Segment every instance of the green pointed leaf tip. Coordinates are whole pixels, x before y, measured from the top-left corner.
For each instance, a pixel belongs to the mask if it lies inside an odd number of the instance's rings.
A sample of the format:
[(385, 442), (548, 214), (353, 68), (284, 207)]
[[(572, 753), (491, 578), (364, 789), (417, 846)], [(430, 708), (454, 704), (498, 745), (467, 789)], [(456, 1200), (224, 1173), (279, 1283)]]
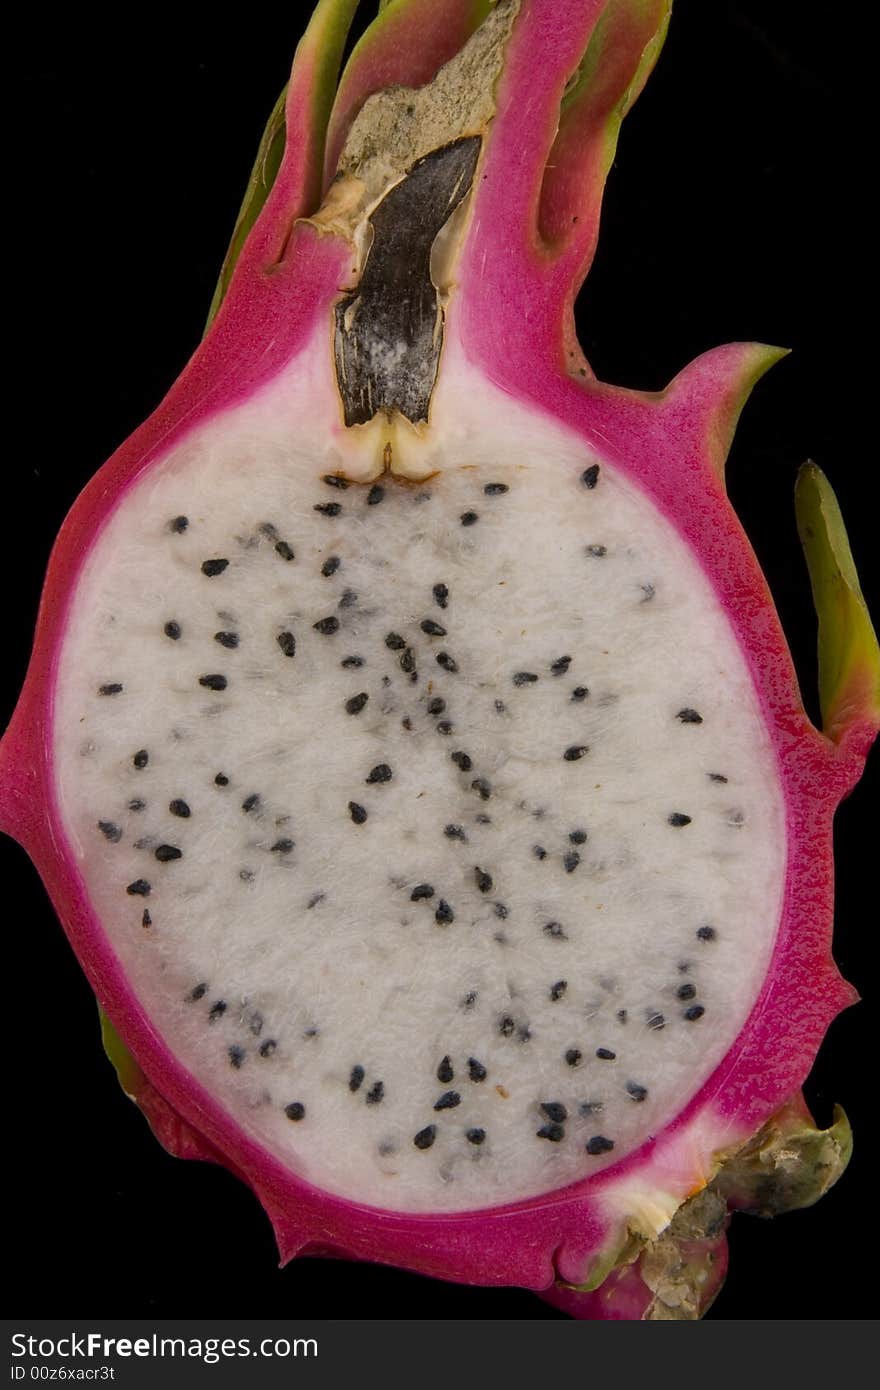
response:
[(102, 1042), (106, 1054), (115, 1069), (120, 1085), (127, 1096), (134, 1100), (143, 1078), (141, 1070), (103, 1010), (99, 1007), (99, 1014)]
[(795, 492), (795, 507), (799, 534), (805, 554), (818, 620), (819, 695), (824, 731), (837, 741), (850, 724), (863, 718), (880, 725), (880, 650), (863, 595), (841, 513), (834, 493), (822, 471), (814, 463), (806, 463), (799, 472)]
[[(316, 143), (311, 162), (312, 198), (316, 197), (323, 163), (324, 138), (335, 94), (343, 50), (358, 0), (319, 0), (297, 52), (314, 65), (310, 94), (312, 106), (309, 131), (296, 132), (299, 139), (314, 138)], [(206, 321), (205, 332), (209, 329), (226, 294), (242, 249), (268, 198), (283, 160), (287, 137), (285, 115), (288, 86), (284, 87), (274, 106), (264, 130)]]

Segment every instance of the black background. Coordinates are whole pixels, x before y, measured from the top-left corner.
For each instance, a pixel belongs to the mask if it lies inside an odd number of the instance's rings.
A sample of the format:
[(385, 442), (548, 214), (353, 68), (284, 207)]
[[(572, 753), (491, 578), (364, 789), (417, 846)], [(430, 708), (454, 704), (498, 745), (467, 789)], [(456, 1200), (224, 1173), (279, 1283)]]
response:
[[(815, 623), (794, 524), (792, 490), (797, 464), (810, 455), (825, 469), (838, 492), (867, 594), (877, 594), (875, 524), (867, 505), (870, 398), (853, 387), (865, 276), (854, 234), (866, 211), (854, 193), (849, 65), (852, 32), (827, 26), (827, 4), (802, 0), (679, 0), (659, 67), (625, 127), (609, 186), (599, 254), (578, 308), (583, 344), (598, 376), (621, 384), (658, 389), (693, 355), (721, 341), (751, 337), (795, 349), (758, 387), (741, 425), (729, 467), (729, 487), (778, 601), (811, 713), (815, 710)], [(13, 599), (4, 613), (3, 718), (11, 711), (26, 665), (42, 575), (54, 535), (77, 491), (118, 444), (155, 406), (195, 348), (263, 124), (281, 86), (305, 16), (295, 6), (264, 3), (226, 23), (212, 6), (136, 7), (110, 20), (74, 9), (61, 16), (36, 6), (24, 18), (17, 51), (18, 158), (6, 300), (8, 342), (16, 345), (8, 420), (22, 427), (5, 465), (12, 504), (1, 564)], [(0, 843), (5, 947), (5, 1261), (19, 1309), (36, 1315), (540, 1318), (558, 1316), (525, 1291), (468, 1289), (372, 1267), (303, 1259), (279, 1273), (270, 1228), (250, 1192), (224, 1172), (165, 1156), (120, 1090), (100, 1048), (95, 1004), (29, 863), (14, 844)], [(710, 1318), (867, 1317), (870, 1287), (856, 1276), (872, 1234), (867, 1192), (871, 1175), (872, 1029), (867, 1003), (834, 1023), (807, 1090), (821, 1123), (841, 1100), (856, 1129), (856, 1154), (844, 1181), (814, 1209), (768, 1224), (740, 1216), (733, 1224), (731, 1274)], [(873, 935), (865, 850), (873, 807), (865, 783), (838, 813), (837, 961), (864, 995), (870, 987), (867, 938)]]

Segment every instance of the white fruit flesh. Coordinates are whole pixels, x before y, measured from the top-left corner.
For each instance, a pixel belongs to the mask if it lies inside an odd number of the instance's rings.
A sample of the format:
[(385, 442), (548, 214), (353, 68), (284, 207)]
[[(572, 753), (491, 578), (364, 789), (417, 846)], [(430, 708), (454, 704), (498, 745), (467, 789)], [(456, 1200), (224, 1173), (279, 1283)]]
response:
[[(457, 1210), (496, 1205), (562, 1187), (626, 1155), (678, 1113), (730, 1049), (760, 991), (775, 937), (785, 869), (784, 814), (774, 756), (743, 656), (702, 571), (667, 521), (599, 455), (473, 376), (458, 395), (454, 427), (432, 433), (438, 475), (416, 484), (381, 478), (382, 500), (369, 502), (369, 485), (332, 488), (321, 476), (335, 467), (306, 386), (291, 376), (195, 432), (129, 490), (86, 559), (57, 669), (55, 755), (60, 811), (91, 901), (134, 989), (172, 1052), (249, 1134), (310, 1182), (355, 1200), (400, 1210)], [(203, 561), (228, 559), (220, 574), (203, 573)], [(583, 484), (583, 470), (599, 464), (595, 487)], [(384, 764), (391, 780), (368, 780)]]

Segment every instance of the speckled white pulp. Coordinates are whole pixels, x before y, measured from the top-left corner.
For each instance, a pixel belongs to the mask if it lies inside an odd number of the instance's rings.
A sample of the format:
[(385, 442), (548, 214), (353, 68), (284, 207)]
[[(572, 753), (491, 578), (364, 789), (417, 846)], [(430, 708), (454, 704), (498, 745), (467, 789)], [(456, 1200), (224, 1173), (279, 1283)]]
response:
[(62, 814), (93, 904), (134, 987), (174, 1054), (252, 1136), (312, 1183), (366, 1203), (409, 1210), (456, 1210), (498, 1204), (561, 1187), (627, 1154), (678, 1112), (730, 1048), (761, 987), (777, 924), (786, 851), (774, 757), (744, 661), (702, 572), (669, 525), (635, 489), (575, 439), (471, 377), (441, 448), (442, 471), (427, 483), (335, 488), (321, 479), (334, 465), (305, 384), (292, 377), (194, 433), (127, 494), (87, 559), (59, 665), (55, 744)]

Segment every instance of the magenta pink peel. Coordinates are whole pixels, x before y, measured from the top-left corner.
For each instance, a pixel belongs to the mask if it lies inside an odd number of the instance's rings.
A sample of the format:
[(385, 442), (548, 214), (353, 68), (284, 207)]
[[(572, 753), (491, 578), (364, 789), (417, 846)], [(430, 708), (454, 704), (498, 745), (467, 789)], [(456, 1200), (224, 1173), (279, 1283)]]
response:
[[(32, 856), (83, 968), (120, 1042), (111, 1045), (121, 1079), (163, 1145), (178, 1156), (222, 1163), (252, 1187), (272, 1221), (283, 1262), (303, 1253), (343, 1254), (471, 1284), (516, 1285), (540, 1292), (575, 1318), (699, 1317), (720, 1288), (726, 1267), (727, 1206), (750, 1206), (747, 1186), (725, 1186), (751, 1144), (767, 1144), (779, 1113), (788, 1116), (833, 1017), (856, 999), (832, 960), (832, 815), (860, 772), (878, 726), (878, 653), (842, 527), (823, 478), (806, 477), (799, 503), (820, 619), (845, 636), (838, 661), (826, 660), (830, 735), (815, 730), (804, 711), (786, 641), (754, 554), (725, 495), (724, 466), (736, 421), (754, 384), (783, 351), (755, 343), (729, 343), (697, 358), (658, 394), (620, 389), (594, 380), (575, 341), (573, 301), (594, 253), (604, 181), (619, 128), (658, 55), (670, 14), (667, 0), (586, 0), (563, 8), (555, 0), (424, 6), (418, 0), (390, 4), (355, 50), (334, 101), (336, 74), (354, 6), (322, 0), (296, 56), (287, 97), (285, 152), (271, 187), (253, 186), (248, 225), (257, 204), (263, 206), (241, 248), (232, 243), (228, 287), (205, 339), (154, 415), (113, 456), (74, 503), (50, 560), (33, 654), (21, 700), (0, 747), (0, 825)], [(311, 1086), (308, 1102), (291, 1097), (285, 1112), (291, 1124), (284, 1130), (270, 1116), (264, 1130), (250, 1116), (237, 1085), (286, 1047), (261, 1033), (268, 1004), (251, 1014), (247, 1045), (228, 1035), (229, 1081), (220, 1082), (208, 1044), (193, 1038), (189, 1002), (207, 999), (207, 983), (162, 1003), (144, 972), (144, 941), (162, 933), (172, 960), (180, 922), (195, 894), (175, 900), (170, 860), (192, 860), (187, 823), (198, 820), (176, 787), (156, 786), (156, 804), (185, 805), (162, 825), (184, 846), (144, 837), (129, 847), (121, 818), (104, 820), (97, 802), (85, 804), (66, 724), (90, 650), (86, 609), (96, 605), (94, 585), (118, 563), (121, 539), (150, 487), (171, 498), (191, 470), (193, 513), (177, 518), (179, 535), (196, 533), (218, 490), (212, 480), (226, 437), (252, 461), (254, 490), (279, 488), (279, 515), (298, 534), (292, 545), (273, 520), (232, 556), (240, 573), (261, 544), (275, 566), (272, 594), (311, 546), (315, 511), (342, 527), (342, 520), (361, 501), (378, 515), (421, 496), (449, 497), (450, 530), (437, 554), (471, 555), (461, 531), (488, 533), (495, 514), (485, 500), (514, 493), (520, 474), (545, 467), (546, 490), (568, 488), (564, 510), (607, 489), (609, 535), (633, 526), (632, 550), (662, 552), (658, 537), (676, 537), (693, 592), (705, 599), (705, 646), (724, 641), (718, 667), (737, 664), (754, 735), (754, 778), (779, 810), (772, 855), (761, 870), (773, 884), (761, 912), (754, 912), (757, 960), (763, 950), (767, 961), (729, 1006), (730, 1044), (703, 1075), (690, 1053), (685, 1024), (663, 1048), (670, 1076), (677, 1067), (685, 1079), (657, 1125), (617, 1145), (596, 1127), (617, 1112), (628, 1125), (653, 1087), (623, 1073), (613, 1097), (580, 1096), (585, 1158), (564, 1160), (558, 1184), (542, 1176), (545, 1156), (554, 1163), (573, 1135), (573, 1105), (537, 1091), (523, 1131), (528, 1177), (493, 1166), (493, 1126), (511, 1124), (502, 1102), (524, 1096), (532, 1081), (494, 1082), (464, 1095), (463, 1060), (445, 1056), (436, 1075), (446, 1086), (414, 1136), (403, 1083), (375, 1082), (367, 1125), (383, 1103), (389, 1135), (365, 1128), (389, 1192), (402, 1194), (385, 1206), (376, 1197), (382, 1184), (355, 1192), (349, 1173), (322, 1169), (324, 1138), (308, 1152), (308, 1127), (324, 1101), (329, 1114), (370, 1084), (332, 1060), (313, 1070), (301, 1039), (288, 1047), (297, 1064), (282, 1078)], [(175, 720), (198, 747), (203, 728), (221, 724), (228, 653), (252, 640), (245, 590), (216, 619), (224, 628), (198, 648), (200, 679), (219, 698), (198, 726), (189, 684)], [(258, 874), (247, 868), (266, 904), (230, 925), (242, 937), (252, 921), (268, 921), (276, 906), (273, 874), (282, 855), (300, 855), (316, 810), (277, 816), (269, 840), (244, 842), (241, 854), (264, 854)], [(377, 784), (403, 781), (393, 751), (365, 762), (357, 790), (338, 798), (344, 824), (327, 832), (350, 846), (343, 877), (358, 872), (363, 837), (355, 845), (350, 824), (365, 826), (382, 814)], [(290, 590), (285, 629), (271, 635), (272, 681), (300, 668), (314, 648), (316, 664), (327, 648), (310, 634), (346, 633), (343, 617), (303, 618), (306, 601)], [(572, 828), (554, 893), (572, 892), (591, 846), (604, 833), (597, 793), (603, 782), (584, 783), (584, 829)], [(432, 671), (429, 692), (456, 673), (456, 661), (435, 645), (424, 651), (387, 630), (376, 648), (402, 652), (399, 671)], [(468, 890), (479, 907), (504, 882), (510, 897), (533, 892), (521, 866), (467, 864)], [(493, 708), (506, 714), (515, 690), (564, 688), (556, 679), (580, 653), (556, 655), (556, 668), (517, 670)], [(130, 810), (131, 746), (122, 742), (92, 784)], [(563, 786), (570, 765), (603, 756), (591, 732), (582, 743), (559, 736), (551, 784)], [(697, 1022), (704, 1010), (688, 974), (655, 1030), (672, 1037), (675, 1018)], [(429, 642), (448, 633), (452, 615), (435, 569), (424, 572), (424, 593), (433, 585), (435, 608), (420, 624)], [(362, 701), (342, 719), (338, 741), (348, 738), (379, 693), (326, 690), (326, 707)], [(117, 892), (112, 849), (82, 839), (84, 825), (148, 866)], [(446, 839), (475, 842), (491, 819), (475, 799), (460, 826), (450, 805)], [(135, 661), (132, 677), (99, 687), (108, 728), (137, 682), (149, 687)], [(193, 560), (193, 612), (219, 592), (230, 558), (200, 560), (219, 576), (202, 581)], [(337, 552), (317, 551), (326, 581), (363, 558), (340, 529)], [(534, 1054), (561, 1015), (535, 1006), (520, 1047)], [(435, 1145), (449, 1145), (434, 1197), (416, 1162)], [(553, 1041), (556, 1089), (581, 1065), (581, 1051)], [(842, 1129), (825, 1141), (822, 1172), (843, 1170), (849, 1148)], [(212, 764), (192, 767), (193, 806), (226, 776)], [(274, 982), (252, 974), (226, 993), (273, 999)], [(189, 633), (176, 617), (166, 621), (158, 652), (176, 651)], [(671, 738), (709, 712), (669, 705)], [(586, 525), (587, 555), (625, 563), (625, 547), (599, 544)], [(567, 933), (551, 920), (528, 951), (558, 950)], [(204, 1037), (231, 1026), (229, 1001), (217, 995)], [(441, 893), (433, 883), (406, 880), (407, 901), (430, 900), (432, 913)], [(148, 706), (145, 726), (172, 707), (182, 676)], [(583, 921), (606, 906), (597, 887), (573, 901)], [(468, 468), (479, 477), (478, 511), (459, 510)], [(277, 476), (261, 471), (282, 446), (301, 451)], [(744, 817), (734, 802), (711, 812), (736, 830)], [(460, 1133), (446, 1112), (483, 1105)], [(700, 795), (729, 776), (700, 765)], [(553, 1004), (571, 985), (553, 957)], [(561, 719), (573, 701), (593, 699), (594, 680), (575, 686)], [(501, 779), (519, 754), (497, 749), (494, 765)], [(666, 823), (684, 832), (695, 818), (671, 807)], [(480, 1164), (490, 1172), (483, 1199), (469, 1186)], [(277, 735), (314, 744), (321, 725)], [(181, 570), (164, 571), (153, 587), (174, 592)], [(427, 774), (419, 796), (439, 794), (443, 773)], [(457, 767), (478, 772), (475, 753), (456, 748)], [(498, 460), (529, 443), (501, 482)], [(498, 791), (481, 773), (461, 793)], [(444, 898), (422, 949), (435, 949)], [(416, 802), (400, 811), (403, 829), (417, 824)], [(289, 993), (276, 1020), (306, 1005)], [(182, 981), (197, 932), (180, 949)], [(638, 689), (641, 678), (626, 668), (620, 689)], [(619, 1024), (634, 1027), (632, 1005), (616, 1010)], [(307, 923), (323, 892), (300, 910), (296, 922)], [(133, 905), (143, 910), (139, 934), (127, 926)], [(621, 776), (641, 757), (626, 744)], [(363, 1050), (381, 1053), (385, 1042), (363, 1035)], [(417, 547), (415, 539), (387, 558), (389, 566)], [(833, 580), (836, 611), (830, 617), (823, 597)], [(511, 919), (510, 901), (498, 899), (497, 921)], [(701, 944), (716, 940), (716, 926), (700, 925)], [(367, 642), (368, 612), (350, 641)], [(254, 790), (245, 817), (269, 800)], [(655, 600), (655, 584), (642, 581), (642, 603)], [(311, 1035), (333, 1038), (336, 1016)], [(346, 655), (351, 672), (365, 665), (361, 652)], [(525, 801), (510, 793), (512, 826)], [(459, 1205), (448, 1195), (458, 1181), (467, 1195)], [(554, 613), (563, 603), (556, 591), (543, 596)], [(613, 714), (602, 715), (590, 729), (612, 728)], [(412, 733), (415, 716), (408, 705), (400, 723)], [(497, 1075), (515, 1075), (515, 1063), (498, 1062)], [(618, 1062), (608, 1045), (595, 1052), (602, 1061)], [(571, 640), (552, 636), (547, 657)], [(493, 585), (519, 582), (515, 567)], [(234, 741), (223, 743), (223, 758), (234, 759)], [(630, 1049), (633, 1067), (649, 1044)], [(132, 617), (133, 632), (155, 619)], [(472, 608), (489, 587), (476, 583)]]

